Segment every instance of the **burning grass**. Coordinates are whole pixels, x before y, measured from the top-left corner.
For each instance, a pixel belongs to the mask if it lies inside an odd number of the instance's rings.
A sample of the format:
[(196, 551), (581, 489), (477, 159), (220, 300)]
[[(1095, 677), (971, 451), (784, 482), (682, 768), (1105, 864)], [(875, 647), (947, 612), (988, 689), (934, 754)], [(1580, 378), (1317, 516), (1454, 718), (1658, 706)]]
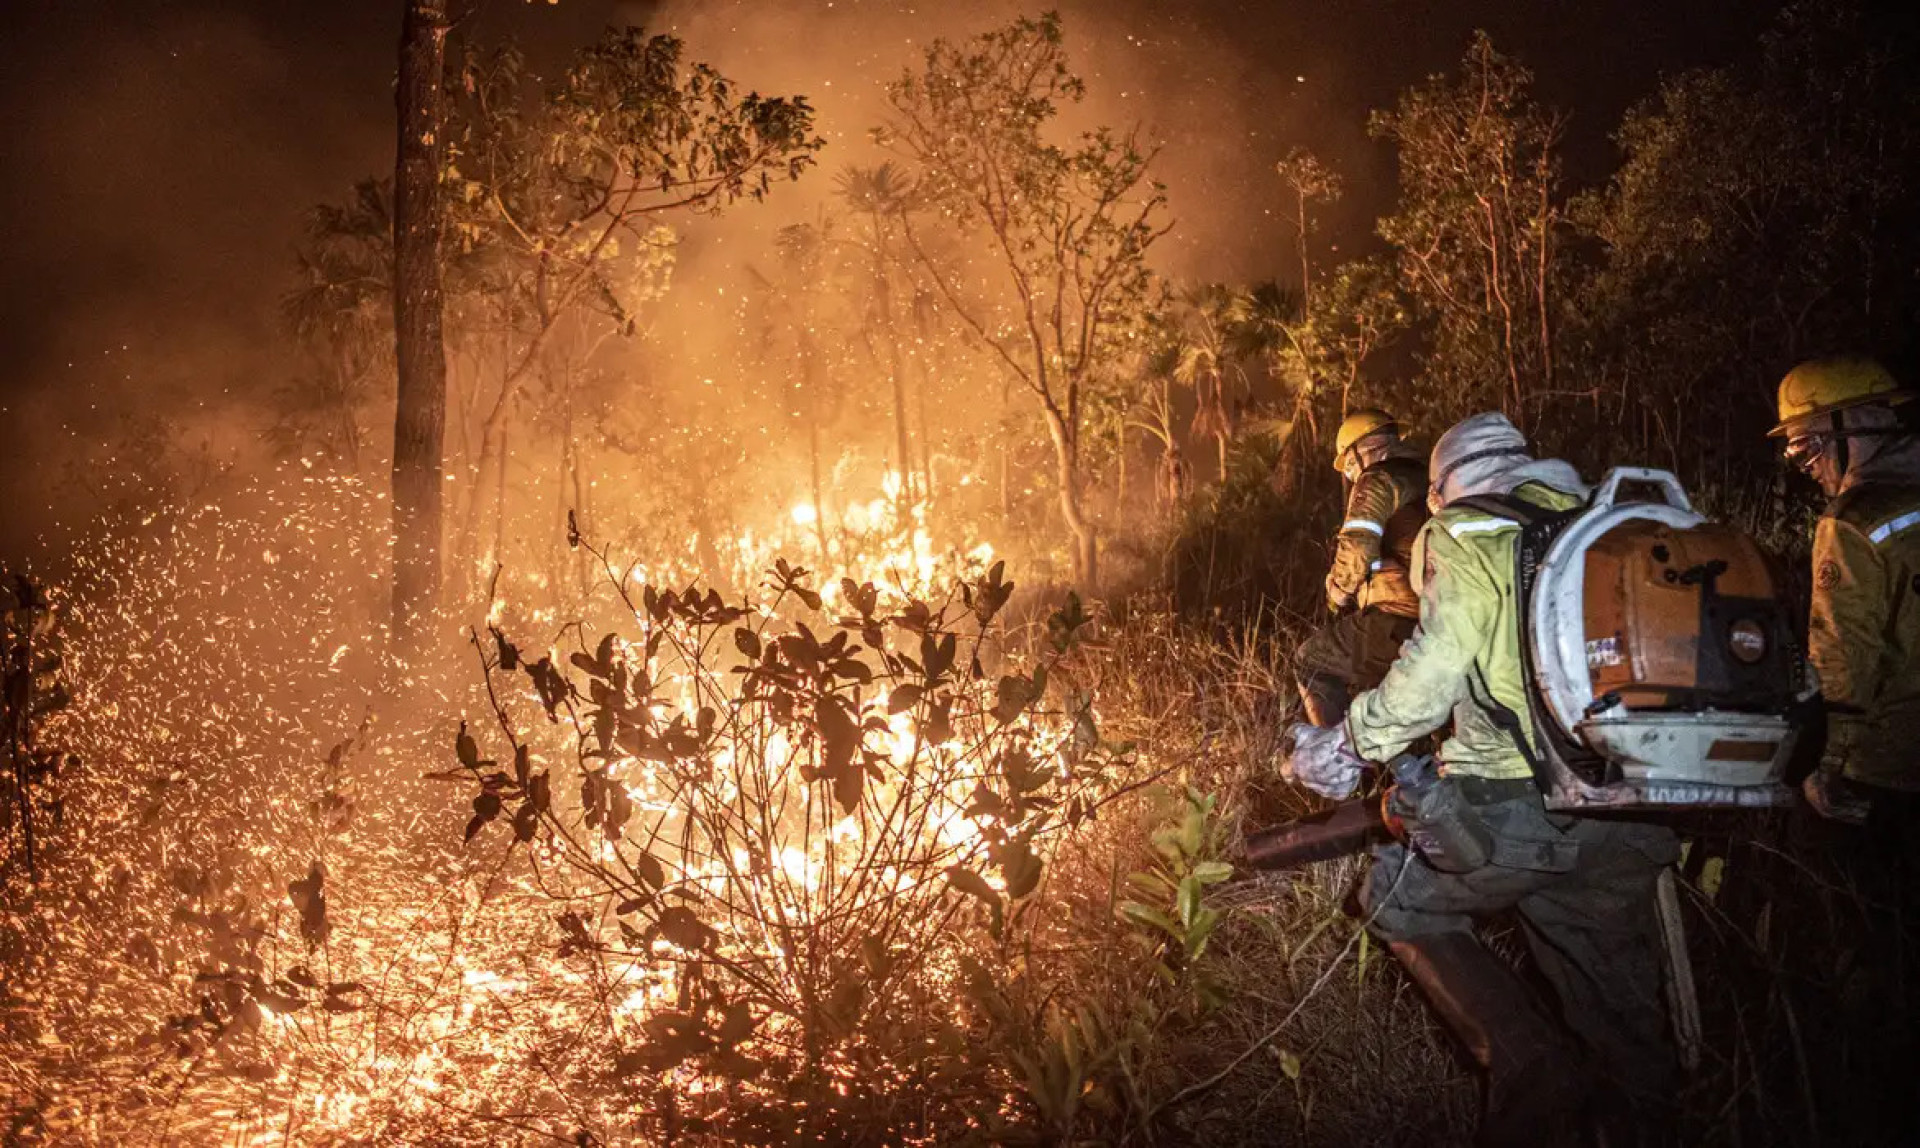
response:
[[(36, 775), (37, 885), (10, 835), (0, 939), (0, 1071), (11, 1134), (27, 1142), (94, 1143), (731, 1143), (1459, 1141), (1471, 1125), (1472, 1083), (1403, 981), (1343, 907), (1357, 861), (1279, 877), (1231, 880), (1236, 829), (1303, 809), (1266, 769), (1285, 719), (1287, 632), (1197, 632), (1150, 598), (1090, 619), (1068, 598), (1016, 592), (984, 548), (916, 542), (907, 531), (838, 537), (831, 559), (888, 574), (818, 576), (773, 557), (742, 593), (653, 583), (676, 555), (643, 568), (586, 540), (565, 559), (599, 573), (591, 593), (502, 576), (448, 657), (390, 677), (380, 662), (378, 555), (361, 532), (381, 509), (357, 484), (301, 472), (283, 489), (129, 520), (51, 595), (59, 625), (34, 629), (73, 697), (31, 730), (58, 775)], [(1794, 1094), (1793, 1012), (1766, 892), (1767, 846), (1745, 829), (1700, 837), (1693, 854), (1710, 1020), (1732, 1008), (1739, 1037), (1695, 1085), (1701, 1111), (1748, 1113), (1761, 1129), (1802, 1120)]]
[[(291, 489), (116, 524), (128, 548), (98, 553), (58, 595), (75, 704), (44, 731), (79, 763), (41, 801), (47, 846), (36, 885), (10, 864), (5, 930), (7, 1099), (20, 1134), (84, 1140), (334, 1140), (396, 1135), (493, 1142), (504, 1136), (766, 1139), (805, 1129), (865, 1128), (865, 1139), (924, 1139), (935, 1124), (998, 1119), (1010, 1093), (977, 1065), (958, 982), (1022, 939), (1050, 856), (1145, 766), (1099, 736), (1092, 695), (1075, 686), (1074, 639), (1088, 621), (1073, 605), (1014, 641), (994, 625), (1013, 592), (996, 565), (931, 602), (910, 593), (918, 565), (894, 562), (889, 587), (844, 580), (817, 591), (808, 573), (777, 560), (758, 600), (651, 587), (589, 545), (627, 630), (591, 639), (583, 622), (548, 631), (525, 653), (500, 629), (472, 631), (474, 662), (414, 669), (393, 688), (372, 655), (380, 591), (360, 531), (374, 501), (349, 482), (301, 476)], [(499, 625), (538, 626), (538, 609), (495, 603)]]
[[(1209, 1045), (1304, 991), (1293, 972), (1351, 942), (1352, 924), (1330, 914), (1301, 930), (1283, 969), (1267, 970), (1269, 936), (1211, 900), (1281, 902), (1270, 893), (1225, 892), (1227, 829), (1276, 726), (1273, 669), (1185, 634), (1159, 609), (1097, 624), (1071, 599), (1022, 598), (979, 545), (927, 566), (931, 543), (907, 530), (842, 540), (839, 557), (889, 572), (881, 582), (821, 578), (774, 558), (749, 594), (651, 586), (639, 566), (582, 540), (574, 556), (601, 574), (563, 626), (535, 583), (499, 578), (459, 657), (390, 676), (375, 657), (382, 589), (364, 529), (380, 507), (355, 483), (298, 472), (287, 487), (115, 524), (123, 545), (98, 552), (55, 596), (71, 707), (41, 724), (42, 739), (77, 760), (40, 795), (44, 845), (37, 885), (10, 863), (4, 930), (5, 1092), (18, 1136), (60, 1142), (786, 1142), (796, 1138), (875, 1143), (1149, 1135), (1206, 1127), (1218, 1105), (1176, 1099)], [(1265, 1080), (1252, 1112), (1298, 1110), (1319, 1065), (1304, 1049), (1235, 1075), (1234, 1087)]]

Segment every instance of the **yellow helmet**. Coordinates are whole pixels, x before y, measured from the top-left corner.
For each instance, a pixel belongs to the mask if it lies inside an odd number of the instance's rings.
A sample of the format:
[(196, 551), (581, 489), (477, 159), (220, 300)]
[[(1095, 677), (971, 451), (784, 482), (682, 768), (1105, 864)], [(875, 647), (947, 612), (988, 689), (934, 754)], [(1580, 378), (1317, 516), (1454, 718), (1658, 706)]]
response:
[(1397, 432), (1398, 426), (1393, 417), (1378, 409), (1367, 408), (1352, 412), (1343, 421), (1335, 434), (1334, 467), (1339, 470), (1348, 452), (1363, 439), (1383, 431)]
[(1777, 388), (1778, 423), (1768, 434), (1773, 437), (1783, 437), (1813, 418), (1875, 402), (1895, 405), (1912, 399), (1915, 394), (1899, 384), (1885, 368), (1874, 360), (1857, 357), (1832, 357), (1803, 362), (1786, 375)]

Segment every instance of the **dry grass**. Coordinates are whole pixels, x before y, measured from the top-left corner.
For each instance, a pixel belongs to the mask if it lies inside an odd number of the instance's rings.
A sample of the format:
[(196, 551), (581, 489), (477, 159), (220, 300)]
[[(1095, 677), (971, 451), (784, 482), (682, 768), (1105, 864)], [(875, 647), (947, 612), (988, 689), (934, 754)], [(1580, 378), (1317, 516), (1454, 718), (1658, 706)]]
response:
[[(471, 679), (406, 700), (422, 721), (382, 723), (331, 768), (326, 754), (382, 696), (371, 676), (336, 672), (334, 648), (350, 636), (351, 599), (328, 597), (332, 628), (315, 634), (284, 612), (295, 585), (257, 582), (264, 610), (228, 609), (240, 571), (190, 556), (128, 567), (147, 581), (101, 586), (124, 595), (102, 619), (147, 635), (76, 653), (82, 767), (65, 778), (66, 820), (51, 832), (46, 882), (31, 894), (10, 875), (0, 932), (0, 1090), (15, 1136), (26, 1142), (330, 1142), (361, 1135), (449, 1145), (549, 1137), (589, 1124), (608, 1142), (725, 1140), (664, 1110), (678, 1077), (641, 1091), (594, 1073), (607, 1043), (583, 1040), (570, 1019), (595, 1006), (597, 987), (562, 959), (555, 907), (508, 867), (510, 849), (459, 847), (469, 797), (418, 781), (446, 765), (453, 717), (482, 711)], [(955, 969), (948, 998), (915, 1002), (951, 1018), (951, 1035), (885, 1065), (849, 1061), (848, 1077), (885, 1073), (889, 1088), (833, 1093), (790, 1081), (786, 1108), (741, 1094), (732, 1139), (779, 1141), (799, 1128), (833, 1143), (1069, 1141), (1144, 1144), (1439, 1144), (1464, 1142), (1472, 1128), (1475, 1082), (1418, 997), (1346, 908), (1361, 859), (1212, 885), (1205, 905), (1222, 915), (1198, 961), (1178, 960), (1161, 937), (1118, 911), (1191, 791), (1215, 798), (1206, 856), (1232, 858), (1243, 828), (1306, 812), (1314, 801), (1277, 781), (1270, 764), (1293, 703), (1285, 660), (1296, 633), (1255, 610), (1185, 622), (1169, 602), (1134, 598), (1053, 676), (1053, 691), (1091, 690), (1104, 738), (1138, 748), (1118, 795), (1052, 843), (1046, 877), (995, 938), (981, 913), (956, 913), (947, 952), (971, 954), (982, 976)], [(1854, 846), (1785, 816), (1694, 825), (1688, 866), (1690, 919), (1708, 1026), (1707, 1059), (1685, 1098), (1686, 1142), (1747, 1146), (1861, 1140), (1876, 1113), (1836, 1091), (1888, 1046), (1851, 1025), (1899, 1000), (1907, 971), (1877, 947), (1898, 889), (1863, 881)], [(335, 931), (321, 979), (372, 985), (366, 1009), (196, 1044), (168, 1021), (193, 1015), (208, 987), (194, 978), (256, 952), (270, 978), (310, 961), (287, 885), (324, 859)], [(312, 597), (327, 566), (322, 543), (283, 550), (274, 569)], [(325, 799), (345, 789), (354, 813), (338, 825)], [(1015, 606), (1039, 618), (1054, 604), (1035, 594)]]

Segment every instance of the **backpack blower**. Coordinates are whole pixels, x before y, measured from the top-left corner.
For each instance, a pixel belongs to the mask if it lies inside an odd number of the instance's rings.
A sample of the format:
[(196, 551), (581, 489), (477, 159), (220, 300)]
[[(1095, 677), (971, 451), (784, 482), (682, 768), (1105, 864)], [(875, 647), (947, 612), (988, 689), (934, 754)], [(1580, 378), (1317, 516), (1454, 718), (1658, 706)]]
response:
[[(1585, 505), (1557, 513), (1511, 497), (1472, 496), (1457, 503), (1519, 523), (1517, 583), (1529, 704), (1524, 715), (1495, 706), (1494, 720), (1505, 727), (1530, 765), (1548, 809), (1562, 812), (1764, 807), (1788, 801), (1787, 771), (1801, 730), (1817, 708), (1817, 693), (1768, 562), (1749, 535), (1699, 515), (1674, 474), (1644, 467), (1611, 470)], [(1332, 811), (1248, 835), (1249, 862), (1256, 868), (1282, 869), (1359, 851), (1389, 835), (1389, 801), (1348, 801)], [(1653, 489), (1656, 500), (1622, 499), (1623, 486)]]

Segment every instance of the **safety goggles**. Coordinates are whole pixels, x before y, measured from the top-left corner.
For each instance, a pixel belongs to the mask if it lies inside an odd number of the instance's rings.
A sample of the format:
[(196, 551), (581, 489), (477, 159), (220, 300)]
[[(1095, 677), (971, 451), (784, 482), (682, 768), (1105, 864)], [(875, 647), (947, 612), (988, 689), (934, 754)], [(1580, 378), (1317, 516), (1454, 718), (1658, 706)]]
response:
[(1815, 468), (1826, 455), (1834, 439), (1832, 434), (1825, 432), (1815, 432), (1795, 435), (1787, 439), (1783, 454), (1788, 465), (1803, 473), (1811, 475)]

